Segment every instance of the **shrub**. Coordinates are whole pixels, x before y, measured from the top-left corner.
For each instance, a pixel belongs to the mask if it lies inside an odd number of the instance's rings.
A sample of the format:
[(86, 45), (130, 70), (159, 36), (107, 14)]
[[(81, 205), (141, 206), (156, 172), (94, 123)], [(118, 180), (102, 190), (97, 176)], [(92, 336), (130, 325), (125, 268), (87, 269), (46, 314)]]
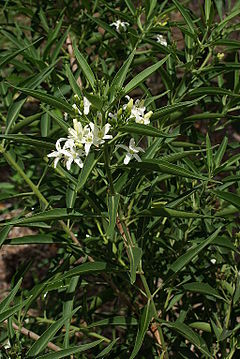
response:
[[(195, 358), (239, 358), (239, 306), (240, 288), (239, 265), (239, 158), (239, 51), (238, 30), (239, 2), (203, 1), (198, 3), (186, 1), (68, 1), (16, 1), (4, 2), (1, 12), (1, 123), (1, 164), (3, 176), (0, 195), (3, 203), (0, 238), (1, 245), (27, 245), (27, 259), (20, 253), (9, 289), (0, 305), (2, 358)], [(13, 227), (20, 227), (18, 236), (14, 236)]]

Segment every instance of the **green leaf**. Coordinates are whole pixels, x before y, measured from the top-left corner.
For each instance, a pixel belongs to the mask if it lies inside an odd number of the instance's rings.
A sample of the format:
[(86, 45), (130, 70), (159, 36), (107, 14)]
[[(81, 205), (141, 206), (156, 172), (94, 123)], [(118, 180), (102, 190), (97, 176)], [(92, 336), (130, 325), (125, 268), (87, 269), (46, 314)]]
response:
[(133, 16), (135, 16), (135, 12), (136, 12), (133, 2), (130, 0), (124, 0), (130, 11)]
[(11, 61), (11, 60), (24, 51), (38, 42), (44, 38), (42, 37), (38, 39), (32, 43), (26, 46), (21, 49), (14, 52), (11, 52), (9, 55), (3, 56), (0, 57), (0, 68), (7, 63), (10, 63)]
[(210, 95), (214, 96), (219, 95), (226, 95), (239, 98), (240, 96), (240, 94), (233, 93), (232, 91), (226, 89), (215, 87), (200, 87), (188, 92), (188, 93), (190, 96), (201, 95)]
[(205, 16), (206, 24), (209, 20), (211, 8), (211, 0), (205, 0)]
[(132, 325), (138, 325), (138, 321), (135, 318), (131, 317), (120, 316), (116, 316), (114, 317), (113, 317), (105, 319), (95, 322), (91, 323), (87, 328), (89, 329), (94, 327), (103, 326), (117, 326), (124, 327)]
[(122, 127), (118, 128), (119, 131), (125, 133), (133, 133), (138, 134), (144, 136), (160, 137), (169, 138), (176, 137), (176, 135), (170, 134), (165, 133), (150, 125), (139, 124), (135, 123), (137, 124), (132, 124), (126, 125)]
[(18, 312), (22, 309), (23, 303), (19, 304), (18, 304), (0, 313), (0, 323), (2, 323), (3, 322), (14, 314)]
[[(96, 273), (104, 271), (106, 271), (107, 267), (107, 263), (105, 262), (100, 262), (94, 261), (96, 262), (88, 262), (80, 265), (74, 268), (67, 271), (63, 274), (61, 276), (61, 281), (66, 279), (88, 273)], [(56, 282), (56, 280), (53, 281)]]
[(144, 338), (154, 314), (154, 312), (152, 304), (150, 300), (148, 300), (148, 302), (146, 306), (144, 308), (142, 313), (140, 317), (140, 322), (137, 335), (135, 342), (134, 348), (132, 353), (131, 354), (130, 359), (134, 359), (138, 353), (142, 345)]
[(185, 338), (198, 348), (203, 354), (207, 355), (207, 357), (212, 359), (212, 355), (211, 355), (203, 338), (195, 332), (187, 325), (185, 323), (179, 322), (162, 322), (162, 325), (164, 325), (173, 330), (176, 331)]
[(3, 313), (6, 308), (8, 308), (11, 303), (16, 295), (20, 287), (22, 282), (22, 278), (21, 277), (15, 286), (10, 292), (7, 297), (2, 300), (0, 304), (0, 314)]
[(221, 296), (220, 296), (219, 292), (208, 284), (209, 283), (196, 282), (192, 282), (194, 283), (188, 283), (184, 285), (183, 284), (184, 289), (188, 291), (193, 292), (209, 295), (222, 300), (226, 300)]
[(205, 248), (217, 237), (222, 228), (223, 227), (219, 227), (215, 232), (211, 234), (208, 238), (201, 243), (197, 245), (194, 245), (188, 249), (186, 253), (185, 253), (176, 260), (170, 267), (171, 270), (176, 273), (178, 272), (184, 267), (191, 261)]
[(139, 265), (141, 261), (142, 255), (142, 249), (136, 246), (129, 246), (128, 248), (128, 252), (130, 259), (130, 280), (131, 284), (135, 283), (136, 279), (136, 273)]
[(5, 131), (6, 136), (8, 134), (12, 126), (15, 122), (18, 117), (19, 114), (24, 103), (25, 103), (26, 99), (22, 99), (15, 102), (12, 102), (12, 103), (9, 108), (7, 116), (7, 123)]
[(157, 4), (157, 0), (150, 0), (149, 2), (149, 6), (147, 14), (147, 20), (150, 18), (153, 12), (153, 11)]
[(82, 95), (81, 90), (72, 72), (72, 71), (68, 65), (67, 63), (65, 66), (65, 67), (67, 78), (70, 85), (74, 93), (75, 94), (77, 94), (81, 99)]
[(237, 195), (233, 193), (221, 191), (213, 191), (213, 193), (217, 195), (220, 198), (230, 203), (234, 206), (240, 210), (240, 196)]
[(108, 92), (110, 95), (110, 101), (111, 103), (114, 98), (115, 94), (118, 90), (121, 90), (124, 82), (128, 73), (129, 68), (133, 60), (135, 53), (136, 50), (134, 49), (131, 53), (128, 58), (123, 64), (113, 79), (110, 87)]
[(102, 109), (103, 105), (103, 101), (101, 97), (97, 95), (90, 94), (85, 91), (84, 92), (84, 96), (90, 101), (93, 106), (94, 107), (98, 109), (100, 112)]
[(224, 139), (223, 139), (221, 144), (218, 149), (214, 157), (215, 165), (216, 168), (220, 165), (224, 155), (225, 154), (228, 142), (228, 137), (224, 137)]
[(109, 225), (107, 229), (106, 235), (112, 238), (113, 236), (116, 223), (118, 207), (120, 196), (119, 194), (114, 194), (116, 195), (109, 195), (108, 198), (108, 211), (109, 221)]
[(153, 204), (154, 208), (144, 210), (138, 213), (139, 216), (148, 216), (152, 217), (152, 216), (172, 218), (215, 218), (214, 216), (210, 216), (199, 214), (200, 213), (189, 212), (178, 210), (173, 209)]
[(239, 7), (238, 9), (237, 9), (229, 14), (226, 18), (219, 23), (216, 30), (220, 32), (221, 31), (223, 30), (226, 25), (227, 25), (229, 21), (238, 15), (239, 15), (240, 11)]
[(72, 108), (67, 102), (60, 99), (51, 95), (38, 90), (30, 90), (26, 88), (20, 88), (16, 87), (18, 90), (29, 96), (31, 96), (40, 100), (56, 108), (58, 108), (68, 113), (73, 115), (74, 113), (73, 109)]
[(95, 22), (103, 29), (114, 37), (117, 37), (118, 39), (118, 33), (109, 25), (105, 22), (100, 19), (100, 18), (93, 16), (91, 16), (87, 13), (85, 13), (91, 20)]
[[(63, 316), (67, 316), (68, 314), (72, 312), (73, 308), (76, 290), (79, 280), (80, 277), (78, 276), (71, 278), (66, 291), (66, 300), (64, 300), (63, 307)], [(70, 327), (72, 319), (72, 317), (69, 317), (67, 321), (65, 323), (65, 328), (64, 347), (67, 348), (69, 347)]]
[(189, 327), (199, 330), (203, 330), (202, 331), (211, 333), (212, 332), (210, 323), (202, 322), (198, 321), (200, 322), (193, 322), (189, 324)]
[[(6, 241), (5, 243), (9, 245), (18, 245), (29, 244), (27, 245), (34, 244), (53, 244), (60, 243), (58, 244), (63, 244), (67, 243), (65, 242), (60, 238), (58, 236), (55, 240), (52, 235), (48, 234), (38, 234), (36, 235), (31, 235), (19, 237), (12, 238), (7, 240)], [(9, 227), (4, 227), (4, 229), (7, 228)]]
[(55, 208), (57, 209), (53, 209), (38, 213), (24, 218), (18, 219), (13, 219), (8, 222), (4, 224), (1, 223), (1, 225), (11, 225), (22, 224), (20, 225), (27, 224), (37, 222), (51, 221), (63, 219), (85, 218), (90, 217), (96, 217), (96, 215), (90, 214), (88, 214), (71, 209), (63, 208)]
[(53, 110), (49, 111), (47, 108), (42, 105), (41, 106), (41, 107), (45, 112), (49, 114), (50, 117), (54, 119), (54, 120), (59, 126), (59, 127), (63, 129), (66, 134), (68, 133), (68, 129), (69, 127), (65, 121), (56, 113), (61, 111), (57, 110)]
[(68, 318), (73, 316), (80, 308), (81, 307), (78, 307), (71, 313), (61, 318), (49, 326), (49, 327), (38, 339), (31, 347), (28, 351), (26, 355), (27, 355), (27, 358), (34, 357), (36, 358), (36, 354), (37, 355), (46, 348), (47, 345), (52, 339), (58, 330), (62, 327), (64, 323)]
[(112, 349), (119, 339), (120, 338), (117, 338), (115, 339), (104, 349), (96, 356), (96, 359), (99, 358), (104, 358)]
[(168, 55), (163, 59), (159, 61), (155, 64), (147, 68), (134, 77), (125, 87), (124, 90), (124, 95), (128, 94), (131, 91), (143, 82), (147, 78), (153, 73), (157, 70), (166, 62), (170, 55)]
[(0, 139), (2, 138), (10, 141), (14, 141), (16, 143), (22, 143), (38, 147), (43, 148), (50, 150), (52, 150), (55, 148), (55, 144), (47, 140), (37, 139), (36, 136), (25, 135), (17, 134), (9, 134), (11, 135), (5, 134), (1, 135), (0, 133)]
[(100, 158), (96, 158), (95, 160), (95, 156), (93, 152), (90, 152), (84, 162), (84, 165), (82, 169), (78, 178), (77, 192), (79, 192), (84, 186), (89, 176), (99, 159)]
[(94, 342), (86, 344), (68, 348), (69, 349), (64, 349), (58, 352), (42, 355), (37, 358), (39, 359), (58, 359), (63, 358), (68, 356), (86, 351), (93, 348), (101, 343), (102, 343), (103, 340), (101, 339)]
[(196, 104), (202, 99), (206, 96), (201, 96), (203, 97), (200, 97), (191, 101), (180, 102), (175, 104), (164, 106), (160, 109), (155, 110), (151, 118), (154, 120), (156, 119), (156, 120), (164, 116), (168, 115), (177, 111), (178, 110), (184, 109), (185, 107), (192, 106)]
[(1, 248), (5, 241), (8, 236), (9, 233), (12, 227), (13, 226), (8, 225), (10, 226), (7, 226), (2, 229), (1, 228), (0, 235), (0, 248)]
[(76, 57), (78, 63), (84, 74), (86, 78), (89, 82), (93, 90), (95, 89), (95, 85), (96, 81), (95, 77), (91, 69), (86, 60), (83, 56), (79, 51), (75, 43), (73, 45), (74, 53)]
[(209, 172), (210, 174), (213, 168), (213, 155), (212, 148), (210, 140), (208, 133), (207, 133), (206, 137), (206, 141), (207, 155), (207, 163)]
[(196, 36), (196, 34), (194, 24), (187, 10), (182, 6), (180, 2), (176, 0), (173, 0), (173, 2), (183, 17), (187, 25), (189, 30), (191, 33), (192, 34)]
[(179, 165), (172, 164), (166, 161), (160, 160), (145, 160), (141, 162), (130, 163), (128, 166), (135, 168), (138, 168), (150, 171), (154, 171), (171, 174), (177, 176), (189, 178), (192, 178), (207, 181), (205, 180), (209, 180), (205, 177), (193, 172), (191, 172), (185, 168), (178, 166)]

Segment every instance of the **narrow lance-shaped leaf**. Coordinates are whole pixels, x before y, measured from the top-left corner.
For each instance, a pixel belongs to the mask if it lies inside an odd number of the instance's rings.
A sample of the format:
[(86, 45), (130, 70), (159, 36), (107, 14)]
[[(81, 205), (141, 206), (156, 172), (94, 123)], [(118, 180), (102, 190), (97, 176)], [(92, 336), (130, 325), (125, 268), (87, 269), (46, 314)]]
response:
[(81, 307), (78, 307), (71, 313), (61, 318), (52, 324), (50, 326), (38, 339), (31, 347), (28, 351), (27, 354), (27, 358), (35, 357), (43, 350), (44, 350), (47, 345), (49, 341), (51, 341), (54, 336), (58, 330), (62, 327), (64, 323), (68, 318), (73, 316), (80, 308)]
[(11, 52), (9, 55), (3, 56), (0, 58), (0, 68), (7, 63), (8, 63), (14, 58), (21, 53), (32, 46), (44, 38), (42, 37), (38, 39), (32, 43), (26, 46), (21, 49), (14, 52)]
[(225, 300), (219, 293), (216, 289), (212, 287), (207, 283), (198, 282), (194, 282), (192, 283), (188, 283), (183, 286), (185, 290), (192, 292), (194, 292), (209, 295), (222, 300)]
[(80, 52), (77, 47), (75, 43), (73, 45), (74, 53), (76, 57), (77, 61), (83, 72), (86, 78), (89, 82), (93, 90), (94, 88), (95, 90), (95, 84), (96, 80), (92, 70), (91, 69), (91, 68), (84, 57)]
[(66, 357), (68, 357), (71, 355), (80, 353), (91, 349), (103, 342), (103, 339), (101, 339), (94, 342), (82, 345), (74, 346), (76, 347), (71, 347), (67, 349), (60, 350), (59, 352), (51, 353), (39, 356), (38, 355), (38, 359), (58, 359)]
[(205, 240), (203, 242), (198, 245), (194, 245), (185, 253), (176, 260), (170, 267), (170, 269), (176, 273), (178, 272), (184, 267), (194, 258), (205, 248), (216, 238), (220, 231), (221, 231), (222, 227), (219, 227), (216, 231)]
[(148, 329), (150, 323), (153, 317), (154, 312), (151, 300), (148, 300), (148, 302), (146, 306), (144, 308), (140, 318), (140, 322), (136, 339), (133, 351), (131, 354), (130, 359), (134, 359), (138, 353), (141, 348), (145, 335)]
[(138, 134), (143, 136), (162, 137), (169, 138), (176, 137), (176, 135), (172, 134), (165, 133), (150, 125), (139, 124), (135, 123), (136, 124), (129, 124), (122, 127), (118, 128), (119, 131), (125, 133), (133, 133)]
[(115, 339), (104, 349), (96, 356), (96, 359), (101, 358), (102, 358), (106, 357), (107, 353), (108, 355), (112, 349), (119, 339), (120, 338), (117, 338)]
[(109, 221), (109, 225), (106, 232), (107, 236), (112, 237), (113, 235), (116, 223), (118, 206), (120, 197), (119, 193), (114, 195), (109, 195), (108, 198), (108, 209)]
[(173, 0), (173, 2), (183, 17), (185, 21), (188, 26), (188, 28), (193, 35), (196, 35), (194, 24), (188, 12), (180, 2), (176, 0)]
[(8, 307), (9, 306), (16, 295), (20, 287), (22, 282), (22, 278), (21, 277), (15, 286), (10, 292), (6, 298), (0, 303), (0, 313), (3, 313)]
[(77, 191), (79, 192), (84, 186), (91, 172), (98, 161), (99, 158), (96, 158), (96, 160), (93, 152), (90, 152), (85, 160), (84, 165), (82, 169), (78, 178), (78, 182)]
[(158, 69), (166, 62), (170, 55), (168, 55), (163, 59), (159, 61), (155, 64), (147, 68), (137, 75), (125, 86), (124, 90), (124, 94), (127, 94), (135, 88), (140, 84), (153, 73)]
[(132, 285), (136, 280), (136, 273), (139, 265), (141, 261), (142, 255), (142, 249), (137, 246), (128, 246), (128, 248), (127, 249), (130, 261), (130, 281)]
[(199, 350), (209, 358), (212, 359), (212, 355), (211, 355), (207, 346), (203, 338), (195, 332), (187, 325), (185, 323), (179, 322), (162, 322), (162, 325), (164, 325), (171, 329), (178, 332), (179, 333), (191, 343), (196, 346)]
[(134, 49), (117, 73), (113, 79), (111, 86), (108, 91), (110, 95), (110, 103), (114, 98), (114, 96), (117, 90), (121, 90), (122, 87), (125, 80), (130, 66), (133, 60), (135, 52), (135, 49)]
[(60, 109), (70, 114), (74, 114), (72, 107), (65, 101), (62, 100), (49, 94), (47, 94), (41, 91), (37, 90), (30, 90), (26, 88), (16, 88), (20, 91), (27, 95), (31, 96), (40, 100), (52, 106)]

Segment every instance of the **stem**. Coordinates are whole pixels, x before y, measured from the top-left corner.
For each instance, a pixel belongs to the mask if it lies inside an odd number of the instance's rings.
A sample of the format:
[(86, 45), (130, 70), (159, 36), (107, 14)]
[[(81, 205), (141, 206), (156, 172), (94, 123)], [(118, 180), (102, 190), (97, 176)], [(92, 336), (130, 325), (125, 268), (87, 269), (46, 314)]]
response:
[[(154, 310), (154, 315), (156, 320), (158, 320), (158, 315), (156, 307), (151, 293), (147, 282), (145, 277), (144, 274), (140, 274), (140, 279), (141, 277), (142, 282), (148, 298), (151, 302)], [(160, 339), (160, 344), (165, 354), (165, 358), (168, 359), (168, 357), (167, 348), (165, 343), (163, 333), (160, 324), (153, 323), (155, 328), (156, 326), (157, 328)], [(157, 340), (156, 334), (155, 337)]]
[(111, 170), (109, 164), (109, 157), (108, 146), (109, 145), (105, 144), (104, 149), (104, 155), (105, 167), (108, 179), (109, 180), (110, 194), (113, 195), (115, 194), (114, 186), (113, 183)]

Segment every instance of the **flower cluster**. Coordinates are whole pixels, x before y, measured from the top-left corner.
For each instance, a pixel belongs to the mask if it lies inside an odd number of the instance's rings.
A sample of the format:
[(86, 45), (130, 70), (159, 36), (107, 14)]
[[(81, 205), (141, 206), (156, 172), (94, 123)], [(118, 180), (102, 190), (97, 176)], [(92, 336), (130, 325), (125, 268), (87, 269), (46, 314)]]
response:
[(128, 96), (125, 97), (129, 100), (128, 104), (127, 104), (123, 106), (123, 110), (125, 110), (129, 116), (127, 119), (127, 123), (130, 119), (134, 119), (136, 123), (147, 125), (150, 124), (150, 117), (151, 117), (153, 113), (154, 112), (150, 111), (145, 114), (146, 108), (144, 105), (144, 101), (142, 101), (138, 99), (134, 103), (133, 99)]
[[(77, 118), (73, 118), (73, 126), (68, 129), (68, 138), (59, 138), (56, 143), (56, 150), (46, 156), (50, 158), (54, 158), (54, 168), (56, 168), (59, 161), (60, 161), (66, 166), (67, 170), (71, 170), (71, 166), (74, 162), (79, 168), (83, 168), (83, 160), (89, 153), (92, 146), (98, 148), (108, 140), (113, 138), (112, 134), (109, 133), (112, 128), (111, 124), (107, 122), (104, 126), (97, 124), (102, 122), (102, 114), (98, 113), (93, 115), (93, 121), (89, 120), (89, 116), (92, 116), (92, 112), (90, 113), (91, 102), (84, 96), (82, 102), (76, 94), (74, 97), (76, 101), (72, 106), (75, 112)], [(116, 122), (116, 129), (119, 124), (133, 121), (140, 124), (148, 125), (153, 111), (146, 112), (146, 108), (144, 105), (144, 101), (138, 99), (135, 101), (128, 96), (126, 96), (128, 103), (122, 106), (116, 114), (107, 113), (106, 119), (108, 117), (110, 122)], [(129, 147), (124, 144), (117, 144), (116, 149), (120, 148), (126, 151), (126, 154), (124, 160), (124, 164), (127, 165), (131, 159), (135, 159), (140, 162), (142, 160), (137, 153), (145, 151), (140, 147), (136, 146), (134, 138), (130, 138)]]

